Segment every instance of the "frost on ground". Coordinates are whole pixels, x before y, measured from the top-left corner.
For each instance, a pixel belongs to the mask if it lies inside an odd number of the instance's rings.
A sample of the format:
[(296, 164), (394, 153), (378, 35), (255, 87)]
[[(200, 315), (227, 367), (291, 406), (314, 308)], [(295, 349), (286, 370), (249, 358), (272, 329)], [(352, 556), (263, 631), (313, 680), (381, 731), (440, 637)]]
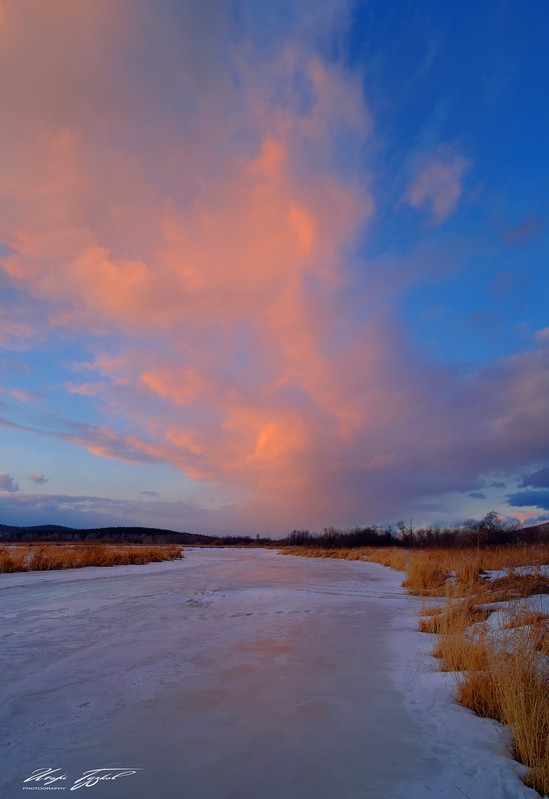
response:
[[(454, 685), (451, 675), (437, 672), (429, 637), (416, 632), (419, 601), (403, 593), (400, 574), (373, 563), (289, 557), (270, 550), (187, 550), (185, 560), (137, 566), (0, 575), (2, 686), (0, 737), (5, 756), (0, 778), (1, 799), (28, 797), (27, 788), (70, 788), (85, 771), (120, 767), (134, 772), (84, 788), (95, 798), (178, 799), (423, 799), (431, 798), (510, 799), (538, 796), (519, 781), (522, 768), (510, 758), (508, 733), (500, 724), (477, 717), (452, 701)], [(49, 768), (62, 780), (24, 782), (35, 770)]]

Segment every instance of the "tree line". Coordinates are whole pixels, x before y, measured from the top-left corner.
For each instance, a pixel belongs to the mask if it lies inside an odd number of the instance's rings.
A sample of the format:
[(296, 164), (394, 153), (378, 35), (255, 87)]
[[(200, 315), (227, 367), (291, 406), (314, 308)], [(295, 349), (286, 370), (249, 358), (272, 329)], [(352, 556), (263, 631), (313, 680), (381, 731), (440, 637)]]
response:
[(44, 541), (162, 544), (174, 543), (179, 545), (266, 547), (280, 548), (295, 546), (327, 549), (394, 546), (409, 548), (422, 548), (433, 547), (448, 548), (483, 547), (525, 543), (546, 543), (549, 539), (549, 523), (519, 529), (518, 524), (502, 521), (495, 512), (490, 512), (480, 520), (468, 520), (459, 525), (418, 527), (403, 521), (383, 527), (372, 525), (350, 529), (325, 528), (322, 532), (311, 532), (305, 529), (294, 530), (283, 539), (273, 539), (267, 536), (227, 535), (215, 536), (144, 527), (114, 527), (79, 529), (50, 525), (19, 527), (0, 524), (0, 541)]
[(414, 528), (413, 524), (401, 521), (396, 524), (382, 528), (371, 526), (349, 530), (341, 530), (326, 527), (322, 533), (312, 533), (307, 530), (293, 530), (280, 544), (287, 546), (294, 546), (329, 549), (344, 548), (395, 546), (409, 548), (459, 548), (500, 546), (504, 545), (546, 543), (549, 539), (549, 523), (520, 529), (518, 524), (502, 521), (495, 512), (490, 512), (480, 520), (468, 520), (459, 525), (451, 526), (431, 526)]

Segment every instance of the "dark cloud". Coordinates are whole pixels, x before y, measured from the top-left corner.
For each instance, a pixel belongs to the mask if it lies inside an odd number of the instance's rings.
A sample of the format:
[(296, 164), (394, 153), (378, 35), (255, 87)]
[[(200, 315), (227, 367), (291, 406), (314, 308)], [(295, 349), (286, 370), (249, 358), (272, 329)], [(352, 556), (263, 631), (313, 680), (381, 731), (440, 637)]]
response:
[(507, 496), (507, 500), (510, 506), (525, 507), (523, 506), (537, 507), (543, 510), (549, 511), (549, 489), (544, 490), (540, 489), (531, 489), (517, 492)]
[(549, 489), (549, 466), (546, 466), (528, 475), (524, 476), (520, 484), (521, 487), (529, 487)]
[(484, 493), (480, 492), (471, 492), (467, 495), (473, 498), (480, 499), (486, 499), (486, 495)]
[(145, 490), (140, 492), (140, 496), (142, 496), (148, 498), (155, 498), (159, 496), (158, 492), (147, 490)]
[(0, 492), (14, 493), (19, 491), (19, 485), (15, 481), (13, 477), (6, 473), (0, 473)]

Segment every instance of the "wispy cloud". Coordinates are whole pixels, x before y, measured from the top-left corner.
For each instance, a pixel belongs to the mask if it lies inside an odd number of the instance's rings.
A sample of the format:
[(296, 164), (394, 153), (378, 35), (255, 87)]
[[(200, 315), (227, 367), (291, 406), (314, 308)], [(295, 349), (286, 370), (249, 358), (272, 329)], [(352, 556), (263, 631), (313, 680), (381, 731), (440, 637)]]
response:
[(0, 394), (25, 403), (33, 403), (38, 402), (44, 399), (45, 394), (41, 392), (29, 391), (23, 389), (9, 388), (0, 386)]
[(441, 145), (433, 152), (420, 158), (416, 166), (416, 172), (413, 180), (405, 192), (403, 200), (418, 210), (427, 212), (433, 225), (440, 224), (453, 213), (463, 192), (465, 176), (472, 166), (471, 160), (456, 152), (454, 148), (448, 145)]
[(507, 246), (514, 246), (526, 244), (536, 239), (542, 232), (546, 226), (546, 222), (543, 220), (534, 216), (528, 216), (521, 221), (515, 224), (508, 225), (502, 228), (501, 233), (502, 242)]

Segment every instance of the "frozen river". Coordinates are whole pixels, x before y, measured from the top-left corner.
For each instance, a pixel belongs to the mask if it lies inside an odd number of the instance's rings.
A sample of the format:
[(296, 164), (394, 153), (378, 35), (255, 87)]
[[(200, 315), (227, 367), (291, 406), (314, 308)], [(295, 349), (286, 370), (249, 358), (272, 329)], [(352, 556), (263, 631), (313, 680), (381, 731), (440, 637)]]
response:
[[(429, 652), (430, 638), (416, 633), (418, 602), (402, 593), (401, 574), (374, 564), (289, 557), (270, 550), (187, 550), (184, 560), (136, 567), (92, 568), (57, 572), (0, 575), (1, 661), (1, 798), (30, 797), (29, 788), (49, 797), (63, 789), (66, 796), (86, 771), (110, 778), (76, 790), (93, 799), (435, 799), (439, 797), (507, 799), (535, 796), (515, 775), (519, 767), (506, 754), (507, 738), (504, 729), (451, 703), (448, 675), (437, 674)], [(41, 768), (41, 780), (24, 781)]]

